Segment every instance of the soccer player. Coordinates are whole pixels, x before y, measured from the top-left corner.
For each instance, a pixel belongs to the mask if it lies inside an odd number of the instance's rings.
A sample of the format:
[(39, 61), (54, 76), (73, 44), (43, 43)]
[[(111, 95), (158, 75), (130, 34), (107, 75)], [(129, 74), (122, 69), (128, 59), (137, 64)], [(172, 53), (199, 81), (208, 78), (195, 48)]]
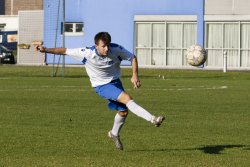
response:
[(107, 32), (100, 32), (96, 34), (94, 39), (95, 45), (91, 47), (87, 47), (71, 49), (65, 48), (47, 48), (41, 45), (39, 45), (35, 48), (39, 51), (43, 53), (47, 53), (64, 55), (68, 55), (80, 61), (84, 64), (92, 86), (95, 90), (97, 94), (104, 98), (108, 100), (108, 107), (112, 110), (116, 110), (117, 113), (114, 120), (113, 128), (108, 133), (108, 137), (113, 140), (117, 149), (123, 150), (123, 145), (120, 139), (119, 133), (122, 127), (125, 122), (129, 110), (136, 115), (152, 123), (157, 127), (159, 127), (165, 118), (164, 116), (160, 116), (156, 117), (140, 106), (139, 106), (127, 92), (125, 92), (121, 82), (119, 78), (120, 76), (120, 65), (122, 60), (126, 60), (131, 61), (132, 65), (132, 76), (131, 81), (135, 89), (141, 87), (140, 81), (138, 77), (138, 66), (137, 59), (135, 55), (131, 53), (121, 46), (117, 44), (111, 43), (111, 35)]

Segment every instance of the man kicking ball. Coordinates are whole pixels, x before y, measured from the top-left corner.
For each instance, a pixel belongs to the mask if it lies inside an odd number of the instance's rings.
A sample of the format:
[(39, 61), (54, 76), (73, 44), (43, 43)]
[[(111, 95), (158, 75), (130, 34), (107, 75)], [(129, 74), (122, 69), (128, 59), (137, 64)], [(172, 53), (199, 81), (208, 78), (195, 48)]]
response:
[(111, 37), (108, 32), (99, 32), (94, 39), (95, 45), (91, 47), (87, 47), (71, 49), (63, 48), (47, 48), (41, 45), (39, 45), (35, 48), (39, 51), (43, 53), (47, 53), (64, 55), (68, 55), (80, 61), (84, 64), (92, 86), (95, 90), (97, 94), (104, 98), (108, 100), (108, 107), (112, 110), (116, 110), (117, 113), (114, 119), (114, 124), (112, 129), (108, 133), (108, 137), (113, 140), (117, 149), (123, 150), (123, 145), (120, 139), (119, 133), (122, 127), (125, 122), (129, 110), (136, 115), (150, 122), (157, 127), (159, 127), (165, 118), (164, 116), (160, 116), (156, 117), (140, 106), (139, 106), (127, 92), (125, 92), (121, 82), (119, 78), (120, 76), (120, 65), (122, 60), (126, 60), (131, 61), (132, 65), (132, 76), (131, 81), (135, 89), (140, 87), (140, 81), (138, 77), (138, 65), (136, 56), (131, 53), (121, 46), (113, 43), (111, 43)]

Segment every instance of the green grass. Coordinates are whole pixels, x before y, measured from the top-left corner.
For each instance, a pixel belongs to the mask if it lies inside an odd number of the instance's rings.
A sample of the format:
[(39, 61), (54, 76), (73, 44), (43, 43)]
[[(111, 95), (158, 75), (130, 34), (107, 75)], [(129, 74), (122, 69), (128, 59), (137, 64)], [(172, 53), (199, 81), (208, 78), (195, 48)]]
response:
[[(156, 70), (140, 69), (140, 78), (143, 87), (135, 91), (130, 83), (131, 69), (122, 69), (123, 76), (122, 81), (128, 93), (132, 95), (139, 104), (155, 115), (166, 115), (167, 119), (161, 127), (157, 128), (140, 118), (130, 113), (120, 135), (126, 149), (122, 151), (115, 150), (113, 144), (107, 137), (107, 132), (111, 129), (115, 113), (108, 110), (105, 100), (99, 97), (90, 86), (89, 80), (83, 68), (66, 68), (65, 77), (51, 77), (51, 67), (34, 67), (0, 66), (0, 166), (23, 167), (37, 166), (52, 167), (98, 166), (141, 167), (181, 166), (186, 167), (226, 167), (230, 166), (246, 167), (250, 166), (250, 72), (232, 72), (224, 73), (220, 71), (186, 70)], [(158, 75), (165, 76), (164, 80)]]

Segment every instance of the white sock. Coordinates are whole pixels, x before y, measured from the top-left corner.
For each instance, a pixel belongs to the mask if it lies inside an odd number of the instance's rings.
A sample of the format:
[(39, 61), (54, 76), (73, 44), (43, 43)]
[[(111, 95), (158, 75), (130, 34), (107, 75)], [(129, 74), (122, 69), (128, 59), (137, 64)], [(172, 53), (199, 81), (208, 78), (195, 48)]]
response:
[(120, 131), (122, 127), (125, 122), (126, 117), (123, 117), (121, 116), (117, 113), (114, 119), (114, 124), (112, 130), (112, 134), (116, 136), (118, 136)]
[(155, 117), (143, 108), (134, 102), (134, 100), (130, 100), (126, 105), (130, 111), (134, 113), (136, 115), (148, 121), (152, 122), (152, 121)]

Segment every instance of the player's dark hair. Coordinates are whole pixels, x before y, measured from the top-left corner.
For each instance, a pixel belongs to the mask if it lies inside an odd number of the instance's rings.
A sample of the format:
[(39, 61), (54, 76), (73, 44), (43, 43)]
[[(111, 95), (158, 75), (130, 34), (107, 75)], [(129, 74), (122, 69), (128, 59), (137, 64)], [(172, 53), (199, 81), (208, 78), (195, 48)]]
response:
[(99, 41), (101, 40), (105, 43), (103, 44), (109, 45), (111, 42), (111, 37), (109, 33), (107, 32), (100, 32), (96, 34), (94, 40), (95, 44), (98, 45)]

